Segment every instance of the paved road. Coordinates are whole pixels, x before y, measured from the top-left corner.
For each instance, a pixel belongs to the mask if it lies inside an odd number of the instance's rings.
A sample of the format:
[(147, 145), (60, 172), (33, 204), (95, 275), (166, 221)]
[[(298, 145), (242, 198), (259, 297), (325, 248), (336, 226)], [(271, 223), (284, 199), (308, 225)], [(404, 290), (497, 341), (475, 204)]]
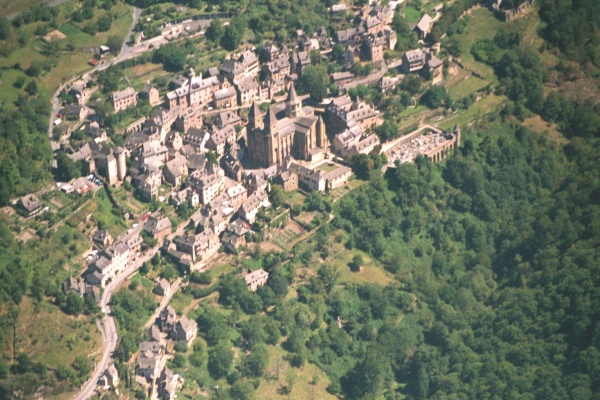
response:
[(173, 296), (181, 286), (182, 282), (182, 278), (180, 276), (171, 286), (170, 290), (168, 295), (163, 297), (160, 303), (155, 312), (148, 320), (144, 326), (144, 331), (145, 331), (152, 326), (162, 310), (166, 308)]
[[(96, 66), (84, 74), (84, 80), (88, 80), (88, 77), (95, 72), (103, 70), (111, 66), (134, 57), (140, 53), (138, 47), (132, 47), (127, 44), (130, 40), (134, 28), (137, 24), (140, 18), (142, 12), (142, 8), (134, 7), (133, 14), (133, 20), (120, 52), (115, 58), (112, 63), (108, 63)], [(60, 149), (60, 142), (54, 140), (53, 135), (54, 122), (57, 118), (56, 116), (61, 109), (59, 96), (60, 92), (78, 78), (78, 75), (70, 79), (66, 82), (60, 85), (54, 94), (51, 101), (52, 105), (52, 112), (49, 119), (49, 126), (48, 133), (53, 153)], [(67, 0), (55, 0), (51, 3), (58, 2), (63, 2)]]
[[(103, 354), (101, 360), (97, 364), (91, 378), (82, 387), (80, 392), (76, 395), (75, 400), (84, 400), (89, 398), (94, 392), (97, 386), (97, 382), (100, 377), (108, 367), (112, 361), (112, 355), (118, 343), (118, 333), (115, 321), (111, 314), (110, 303), (110, 299), (113, 293), (119, 286), (124, 281), (133, 274), (141, 267), (143, 263), (151, 259), (158, 250), (162, 244), (159, 244), (152, 249), (147, 251), (142, 257), (136, 260), (110, 283), (105, 288), (99, 305), (104, 311), (104, 317), (98, 320), (97, 323), (102, 335), (103, 345)], [(188, 225), (192, 218), (181, 223), (178, 229), (168, 237), (170, 239), (183, 234), (187, 225)], [(139, 220), (138, 227), (128, 233), (124, 234), (121, 240), (125, 240), (136, 232), (142, 229), (143, 222)], [(181, 279), (179, 279), (171, 290), (170, 299), (179, 288), (181, 284)], [(163, 308), (168, 302), (165, 303), (161, 302)]]
[(103, 345), (103, 353), (101, 361), (97, 363), (96, 368), (92, 376), (84, 385), (81, 390), (75, 398), (77, 400), (85, 400), (91, 396), (96, 388), (98, 380), (107, 368), (112, 360), (112, 355), (118, 343), (119, 339), (115, 320), (111, 313), (110, 305), (109, 305), (112, 294), (118, 288), (120, 284), (139, 269), (143, 263), (151, 259), (158, 250), (158, 245), (150, 250), (141, 258), (135, 261), (109, 284), (105, 288), (99, 305), (104, 311), (104, 317), (97, 322), (102, 335)]

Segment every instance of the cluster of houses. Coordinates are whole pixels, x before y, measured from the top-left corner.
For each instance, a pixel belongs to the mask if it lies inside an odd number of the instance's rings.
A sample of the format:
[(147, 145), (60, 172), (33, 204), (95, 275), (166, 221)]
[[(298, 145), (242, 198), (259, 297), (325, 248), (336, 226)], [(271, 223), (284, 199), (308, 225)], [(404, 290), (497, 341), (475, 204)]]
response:
[[(296, 92), (294, 82), (310, 62), (310, 51), (329, 51), (335, 42), (346, 46), (348, 63), (353, 62), (358, 46), (367, 43), (374, 61), (381, 59), (383, 50), (394, 47), (396, 38), (390, 26), (394, 10), (388, 6), (377, 4), (360, 13), (356, 27), (337, 32), (335, 39), (330, 38), (325, 28), (320, 28), (311, 37), (301, 30), (297, 32), (298, 50), (292, 52), (286, 47), (267, 41), (256, 53), (247, 49), (237, 57), (225, 59), (220, 68), (211, 67), (205, 77), (190, 69), (186, 76), (178, 75), (171, 80), (171, 90), (162, 98), (156, 88), (147, 82), (139, 93), (130, 87), (112, 94), (115, 112), (134, 106), (143, 98), (155, 107), (151, 114), (129, 125), (123, 145), (114, 147), (106, 143), (106, 131), (96, 122), (88, 122), (83, 129), (93, 140), (75, 150), (67, 143), (64, 147), (73, 161), (82, 162), (85, 172), (103, 177), (109, 185), (130, 184), (143, 200), (168, 201), (177, 207), (201, 208), (193, 216), (194, 232), (165, 241), (171, 230), (170, 220), (151, 218), (140, 228), (163, 244), (165, 252), (176, 262), (193, 268), (216, 253), (222, 245), (234, 252), (245, 243), (260, 212), (271, 205), (267, 194), (270, 182), (279, 184), (287, 191), (299, 189), (323, 192), (345, 185), (351, 174), (350, 168), (329, 161), (331, 151), (341, 160), (360, 154), (368, 154), (380, 146), (379, 138), (371, 132), (383, 122), (378, 111), (368, 104), (345, 95), (327, 100), (324, 111), (306, 105)], [(138, 231), (113, 244), (105, 233), (98, 232), (98, 242), (104, 249), (91, 261), (84, 284), (103, 287), (117, 274), (124, 270), (139, 252), (142, 241)], [(401, 66), (405, 73), (414, 73), (426, 69), (431, 72), (434, 83), (442, 79), (442, 63), (435, 55), (435, 49), (422, 48), (406, 52)], [(85, 105), (91, 94), (84, 81), (77, 81), (71, 89), (79, 105)], [(38, 212), (42, 204), (33, 195), (21, 200), (22, 207), (30, 214)], [(422, 38), (429, 33), (434, 20), (426, 14), (415, 27)], [(382, 92), (391, 89), (401, 78), (384, 77), (379, 83)], [(243, 120), (234, 107), (249, 107), (247, 118)], [(210, 105), (218, 108), (210, 117), (206, 114)], [(318, 168), (323, 163), (336, 166), (331, 170)], [(79, 284), (72, 284), (83, 294), (88, 291)], [(277, 99), (270, 104), (259, 104)]]
[(160, 312), (154, 324), (146, 331), (147, 341), (141, 342), (138, 347), (138, 353), (135, 363), (136, 382), (151, 390), (151, 398), (166, 400), (174, 400), (176, 390), (183, 385), (183, 378), (169, 369), (165, 364), (167, 359), (166, 348), (167, 341), (184, 342), (190, 345), (198, 333), (198, 324), (184, 315), (178, 319), (173, 307), (168, 306)]
[(345, 52), (344, 59), (346, 68), (350, 68), (354, 63), (355, 59), (360, 53), (361, 46), (365, 45), (369, 53), (369, 57), (372, 62), (378, 62), (383, 60), (385, 51), (389, 49), (393, 50), (397, 42), (396, 32), (391, 27), (394, 11), (389, 5), (383, 5), (379, 3), (367, 9), (361, 14), (359, 23), (354, 27), (336, 32), (336, 38), (337, 42), (345, 47)]
[(380, 142), (378, 136), (370, 132), (375, 128), (383, 123), (383, 119), (379, 116), (379, 112), (369, 105), (360, 101), (352, 101), (348, 95), (344, 95), (332, 100), (326, 109), (326, 117), (329, 125), (335, 135), (333, 142), (333, 148), (339, 156), (346, 158), (361, 154), (369, 154)]
[(178, 318), (175, 311), (170, 305), (161, 311), (153, 324), (146, 333), (147, 340), (139, 344), (139, 352), (135, 364), (136, 381), (151, 390), (154, 398), (170, 400), (175, 398), (175, 391), (183, 385), (183, 378), (164, 366), (166, 362), (166, 347), (168, 341), (179, 342), (185, 342), (189, 347), (197, 335), (197, 323), (184, 315)]

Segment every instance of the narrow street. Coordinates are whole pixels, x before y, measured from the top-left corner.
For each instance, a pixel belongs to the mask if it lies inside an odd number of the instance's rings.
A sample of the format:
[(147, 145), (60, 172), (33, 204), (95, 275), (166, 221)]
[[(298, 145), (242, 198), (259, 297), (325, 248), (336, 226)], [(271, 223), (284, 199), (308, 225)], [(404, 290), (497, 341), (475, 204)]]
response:
[[(149, 261), (157, 252), (162, 244), (158, 244), (153, 249), (149, 250), (140, 258), (136, 260), (105, 287), (99, 305), (105, 314), (97, 323), (102, 335), (103, 345), (103, 351), (101, 360), (97, 363), (94, 371), (91, 377), (82, 387), (80, 392), (75, 396), (75, 400), (84, 400), (89, 398), (94, 392), (96, 388), (98, 380), (113, 360), (112, 355), (118, 344), (119, 338), (116, 323), (111, 313), (110, 304), (110, 300), (113, 292), (117, 290), (121, 284), (132, 275), (136, 273), (143, 263)], [(171, 298), (179, 288), (181, 284), (181, 277), (173, 286), (168, 300), (161, 301), (158, 312), (167, 305)], [(178, 229), (167, 238), (170, 239), (182, 234), (191, 220), (191, 216), (189, 219), (181, 223)], [(124, 235), (122, 240), (126, 240), (127, 237), (142, 229), (143, 223), (140, 219), (137, 228), (131, 232)], [(150, 320), (154, 321), (155, 317)]]

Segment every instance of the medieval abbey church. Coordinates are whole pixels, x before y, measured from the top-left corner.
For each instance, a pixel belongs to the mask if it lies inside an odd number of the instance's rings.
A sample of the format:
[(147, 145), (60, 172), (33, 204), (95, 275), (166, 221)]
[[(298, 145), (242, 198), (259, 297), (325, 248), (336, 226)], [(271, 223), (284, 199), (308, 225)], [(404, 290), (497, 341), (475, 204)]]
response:
[(302, 102), (298, 97), (292, 83), (285, 105), (270, 106), (266, 116), (262, 114), (255, 102), (250, 110), (247, 135), (249, 154), (254, 162), (263, 167), (267, 167), (275, 164), (282, 165), (289, 156), (299, 160), (311, 161), (325, 152), (328, 146), (328, 142), (324, 123), (321, 117), (315, 116), (313, 107), (302, 107)]

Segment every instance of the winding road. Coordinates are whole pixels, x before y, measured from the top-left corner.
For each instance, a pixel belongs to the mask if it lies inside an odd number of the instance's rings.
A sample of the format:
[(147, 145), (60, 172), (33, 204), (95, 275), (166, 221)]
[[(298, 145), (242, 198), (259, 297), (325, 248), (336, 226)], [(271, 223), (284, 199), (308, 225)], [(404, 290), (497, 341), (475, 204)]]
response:
[[(74, 398), (76, 400), (84, 400), (92, 396), (96, 388), (98, 380), (108, 367), (112, 361), (112, 355), (118, 344), (119, 337), (115, 320), (111, 314), (110, 301), (113, 292), (118, 289), (121, 283), (137, 272), (143, 263), (151, 259), (156, 253), (162, 244), (161, 243), (149, 250), (140, 258), (136, 260), (105, 287), (102, 297), (99, 304), (104, 312), (104, 316), (96, 322), (102, 335), (103, 345), (103, 352), (101, 360), (97, 363), (94, 371), (90, 379), (84, 383), (80, 391)], [(167, 305), (170, 299), (181, 285), (182, 282), (180, 278), (173, 285), (170, 295), (161, 301), (158, 312)], [(168, 239), (173, 239), (174, 237), (182, 235), (192, 218), (191, 216), (189, 219), (181, 223), (176, 231), (169, 235)], [(126, 240), (127, 236), (134, 234), (140, 231), (144, 223), (140, 220), (137, 228), (126, 235), (121, 240)], [(150, 320), (154, 321), (154, 317)]]
[[(137, 46), (130, 46), (128, 43), (130, 42), (134, 27), (136, 26), (140, 18), (142, 12), (142, 8), (134, 7), (133, 12), (133, 21), (119, 53), (112, 62), (99, 65), (86, 72), (83, 76), (84, 80), (95, 72), (103, 70), (111, 66), (132, 58), (144, 52), (146, 48), (142, 49)], [(68, 81), (60, 85), (53, 95), (51, 100), (52, 106), (52, 112), (49, 119), (49, 125), (48, 134), (53, 153), (60, 149), (60, 141), (54, 140), (53, 134), (54, 122), (61, 107), (60, 102), (59, 95), (63, 89), (69, 85), (78, 78), (78, 75), (73, 77)]]

